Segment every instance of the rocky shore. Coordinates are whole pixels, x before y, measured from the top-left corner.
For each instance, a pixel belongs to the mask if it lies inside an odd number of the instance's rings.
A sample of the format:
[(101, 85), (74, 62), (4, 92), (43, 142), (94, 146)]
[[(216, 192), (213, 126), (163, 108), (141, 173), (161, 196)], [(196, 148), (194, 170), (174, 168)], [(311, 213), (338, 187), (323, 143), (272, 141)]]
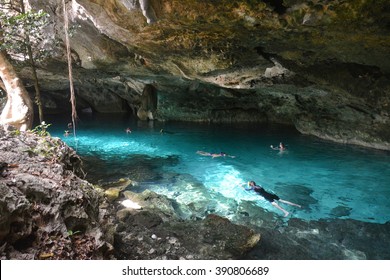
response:
[[(91, 184), (83, 179), (82, 162), (77, 154), (60, 140), (32, 133), (6, 132), (0, 129), (0, 194), (0, 253), (1, 259), (230, 259), (243, 258), (247, 252), (257, 244), (260, 239), (260, 234), (244, 226), (232, 224), (228, 219), (215, 215), (211, 215), (202, 220), (192, 221), (182, 221), (175, 211), (173, 202), (149, 191), (139, 194), (126, 191), (119, 186), (106, 189)], [(136, 207), (126, 207), (118, 202), (131, 199)]]

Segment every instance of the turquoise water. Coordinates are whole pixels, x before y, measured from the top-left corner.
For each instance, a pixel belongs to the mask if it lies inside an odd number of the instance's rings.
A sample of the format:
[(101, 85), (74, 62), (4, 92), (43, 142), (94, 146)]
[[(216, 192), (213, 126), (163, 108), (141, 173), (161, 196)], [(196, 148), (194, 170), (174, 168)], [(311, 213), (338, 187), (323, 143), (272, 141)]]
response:
[[(290, 216), (307, 220), (316, 220), (324, 218), (349, 218), (368, 222), (383, 223), (390, 221), (390, 152), (332, 143), (300, 134), (292, 128), (284, 126), (244, 125), (219, 125), (184, 123), (138, 122), (123, 116), (80, 116), (78, 123), (76, 136), (63, 137), (67, 122), (54, 119), (49, 121), (51, 135), (60, 137), (86, 159), (88, 176), (93, 181), (113, 181), (127, 176), (139, 183), (132, 191), (141, 191), (149, 189), (174, 199), (181, 204), (190, 205), (197, 211), (205, 211), (214, 212), (233, 219), (237, 212), (246, 212), (250, 215), (261, 208), (281, 216), (281, 212), (253, 192), (246, 191), (236, 185), (252, 179), (269, 191), (276, 193), (282, 199), (302, 205), (302, 210), (288, 205), (282, 207), (291, 212)], [(213, 158), (196, 154), (198, 150), (213, 152), (224, 152), (236, 157)], [(281, 140), (288, 145), (288, 150), (284, 153), (270, 149), (270, 144), (277, 145)], [(127, 127), (131, 127), (132, 133), (124, 132)], [(162, 128), (166, 133), (159, 133)]]

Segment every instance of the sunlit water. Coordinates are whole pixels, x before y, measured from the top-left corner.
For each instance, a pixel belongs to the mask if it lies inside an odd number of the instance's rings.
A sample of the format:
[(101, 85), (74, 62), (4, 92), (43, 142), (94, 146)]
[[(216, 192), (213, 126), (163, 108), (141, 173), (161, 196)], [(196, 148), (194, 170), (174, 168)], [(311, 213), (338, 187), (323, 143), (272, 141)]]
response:
[[(290, 216), (308, 220), (317, 220), (323, 218), (349, 218), (364, 221), (380, 223), (390, 221), (390, 152), (332, 143), (300, 134), (291, 128), (282, 126), (238, 125), (234, 126), (184, 123), (138, 122), (123, 116), (81, 116), (78, 122), (76, 138), (72, 136), (64, 137), (67, 121), (51, 119), (50, 135), (60, 137), (90, 162), (88, 173), (95, 181), (113, 181), (125, 177), (138, 181), (138, 187), (131, 189), (138, 192), (148, 189), (175, 199), (179, 203), (187, 204), (198, 203), (210, 211), (230, 217), (236, 213), (237, 209), (232, 209), (245, 202), (253, 206), (244, 211), (255, 211), (261, 207), (278, 215), (283, 214), (254, 192), (246, 191), (237, 185), (252, 179), (270, 192), (274, 192), (282, 199), (303, 205), (301, 209), (286, 205), (284, 208), (291, 212)], [(225, 152), (236, 157), (213, 158), (196, 154), (198, 150), (213, 152)], [(270, 149), (270, 144), (277, 145), (281, 140), (288, 145), (288, 151), (283, 153)], [(132, 133), (124, 132), (127, 127), (131, 127)], [(166, 133), (159, 133), (162, 128)]]

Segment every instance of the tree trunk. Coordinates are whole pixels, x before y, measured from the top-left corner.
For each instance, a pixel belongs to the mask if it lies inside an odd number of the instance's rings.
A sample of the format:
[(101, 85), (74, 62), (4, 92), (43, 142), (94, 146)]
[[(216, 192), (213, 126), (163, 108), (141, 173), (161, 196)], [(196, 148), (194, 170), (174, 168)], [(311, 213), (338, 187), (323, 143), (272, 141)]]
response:
[(6, 130), (10, 125), (21, 131), (25, 131), (32, 128), (33, 120), (33, 104), (31, 99), (28, 93), (11, 64), (8, 60), (5, 52), (1, 50), (0, 55), (0, 77), (4, 84), (5, 88), (7, 92), (7, 101), (5, 106), (0, 116), (0, 125), (3, 125)]

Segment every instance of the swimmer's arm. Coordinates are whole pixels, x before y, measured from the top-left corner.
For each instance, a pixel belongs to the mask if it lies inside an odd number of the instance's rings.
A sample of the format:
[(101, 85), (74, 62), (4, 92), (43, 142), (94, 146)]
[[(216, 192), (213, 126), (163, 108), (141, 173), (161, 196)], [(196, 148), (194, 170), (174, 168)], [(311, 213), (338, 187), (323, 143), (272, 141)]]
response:
[(248, 190), (247, 185), (247, 183), (242, 183), (237, 185), (243, 188), (245, 188), (243, 189), (247, 191), (252, 190), (251, 186)]

